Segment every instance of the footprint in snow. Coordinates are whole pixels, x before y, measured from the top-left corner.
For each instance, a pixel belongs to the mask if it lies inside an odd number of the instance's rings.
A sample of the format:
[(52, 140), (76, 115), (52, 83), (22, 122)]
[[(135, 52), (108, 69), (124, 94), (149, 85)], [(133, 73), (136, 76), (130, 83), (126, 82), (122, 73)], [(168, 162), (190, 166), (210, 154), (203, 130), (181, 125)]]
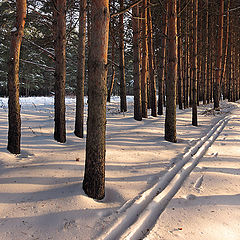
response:
[(192, 200), (196, 199), (196, 196), (192, 194), (190, 194), (185, 198), (188, 200)]
[(203, 175), (197, 179), (195, 183), (194, 188), (199, 191), (203, 181)]

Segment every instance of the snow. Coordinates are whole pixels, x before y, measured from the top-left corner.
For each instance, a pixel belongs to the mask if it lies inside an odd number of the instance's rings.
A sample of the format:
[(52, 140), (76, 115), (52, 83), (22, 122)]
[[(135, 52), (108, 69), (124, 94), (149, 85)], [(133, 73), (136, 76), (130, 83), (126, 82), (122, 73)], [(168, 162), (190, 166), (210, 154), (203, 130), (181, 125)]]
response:
[[(31, 97), (20, 99), (22, 119), (22, 152), (18, 155), (12, 155), (6, 150), (8, 125), (7, 124), (7, 98), (0, 98), (0, 210), (0, 240), (21, 239), (124, 239), (163, 239), (167, 240), (176, 239), (229, 239), (240, 240), (240, 230), (239, 224), (240, 214), (239, 181), (240, 176), (239, 127), (240, 121), (238, 103), (222, 102), (221, 111), (211, 111), (212, 105), (199, 107), (199, 127), (191, 126), (191, 109), (177, 111), (177, 125), (178, 143), (166, 142), (163, 137), (164, 125), (164, 117), (160, 115), (156, 118), (150, 117), (140, 122), (133, 120), (133, 97), (128, 97), (128, 113), (119, 113), (119, 97), (113, 97), (111, 103), (107, 105), (107, 133), (106, 140), (107, 144), (106, 167), (106, 196), (102, 201), (98, 201), (88, 198), (82, 190), (82, 183), (84, 172), (85, 146), (85, 139), (79, 139), (74, 135), (75, 97), (66, 97), (67, 141), (64, 145), (53, 140), (54, 112), (54, 97)], [(87, 109), (87, 99), (85, 103)]]

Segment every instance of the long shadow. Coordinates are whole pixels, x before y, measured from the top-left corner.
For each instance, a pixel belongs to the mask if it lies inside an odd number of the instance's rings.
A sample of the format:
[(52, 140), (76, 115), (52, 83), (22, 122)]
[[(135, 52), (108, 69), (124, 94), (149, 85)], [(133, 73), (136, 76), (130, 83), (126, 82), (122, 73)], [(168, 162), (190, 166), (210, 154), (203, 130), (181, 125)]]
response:
[(82, 181), (82, 178), (80, 177), (61, 177), (63, 178), (57, 177), (33, 177), (25, 176), (27, 177), (22, 177), (0, 178), (0, 183), (3, 184), (25, 184), (44, 185), (50, 185), (65, 184), (72, 183), (80, 181)]
[(171, 204), (172, 204), (177, 208), (181, 208), (182, 206), (183, 205), (179, 203), (183, 203), (187, 201), (187, 204), (184, 205), (184, 207), (200, 206), (219, 205), (223, 206), (232, 205), (240, 205), (240, 194), (236, 194), (232, 195), (221, 195), (203, 196), (199, 196), (201, 197), (195, 196), (192, 200), (188, 200), (184, 198), (175, 198), (171, 200)]
[(203, 172), (214, 172), (227, 174), (236, 175), (240, 175), (240, 169), (232, 168), (220, 168), (208, 167), (204, 167), (204, 169), (200, 171)]
[[(63, 186), (57, 187), (53, 187), (49, 189), (41, 191), (34, 192), (18, 193), (7, 193), (1, 192), (0, 195), (0, 202), (3, 203), (23, 203), (32, 202), (45, 201), (55, 199), (65, 198), (67, 197), (80, 195), (84, 195), (82, 188), (82, 184), (80, 183), (72, 183), (70, 184), (66, 184)], [(81, 180), (80, 178), (79, 181)]]

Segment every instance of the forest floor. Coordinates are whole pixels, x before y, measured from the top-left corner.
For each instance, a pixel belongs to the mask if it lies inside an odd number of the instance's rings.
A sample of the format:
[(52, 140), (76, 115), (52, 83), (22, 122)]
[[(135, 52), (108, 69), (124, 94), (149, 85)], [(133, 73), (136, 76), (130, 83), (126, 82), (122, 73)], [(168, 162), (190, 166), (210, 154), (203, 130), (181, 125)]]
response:
[(85, 147), (85, 139), (79, 139), (74, 135), (75, 99), (70, 97), (66, 98), (67, 142), (64, 145), (53, 140), (54, 115), (53, 98), (49, 97), (33, 97), (29, 98), (21, 98), (22, 136), (21, 155), (12, 155), (6, 150), (8, 125), (7, 120), (7, 98), (0, 98), (0, 240), (48, 239), (61, 240), (81, 239), (85, 240), (92, 239), (160, 239), (168, 240), (177, 239), (195, 240), (202, 239), (218, 240), (225, 239), (240, 240), (240, 154), (239, 150), (240, 132), (240, 114), (239, 103), (222, 102), (220, 111), (212, 111), (212, 105), (200, 106), (198, 110), (199, 116), (199, 127), (191, 126), (191, 109), (177, 110), (177, 129), (178, 143), (171, 143), (164, 140), (164, 116), (150, 117), (140, 122), (133, 120), (133, 98), (128, 96), (128, 112), (123, 114), (119, 110), (119, 98), (114, 97), (112, 103), (107, 105), (107, 131), (106, 140), (107, 144), (106, 161), (106, 196), (102, 201), (98, 201), (88, 198), (82, 190), (82, 183), (84, 171)]

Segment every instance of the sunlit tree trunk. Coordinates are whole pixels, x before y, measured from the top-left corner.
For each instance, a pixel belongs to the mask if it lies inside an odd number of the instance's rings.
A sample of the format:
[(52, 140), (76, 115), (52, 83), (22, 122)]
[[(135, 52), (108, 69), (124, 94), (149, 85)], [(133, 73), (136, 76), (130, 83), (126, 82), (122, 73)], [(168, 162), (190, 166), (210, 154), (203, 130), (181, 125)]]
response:
[(16, 22), (13, 29), (11, 31), (12, 37), (11, 41), (9, 58), (8, 71), (8, 90), (9, 94), (8, 107), (8, 120), (9, 124), (8, 135), (8, 145), (7, 147), (8, 151), (14, 154), (20, 154), (21, 128), (21, 118), (20, 114), (19, 93), (19, 62), (20, 50), (22, 39), (24, 32), (24, 28), (26, 16), (26, 11), (27, 5), (26, 0), (16, 0)]
[(148, 54), (147, 37), (147, 0), (143, 0), (142, 11), (142, 60), (141, 79), (141, 88), (142, 106), (142, 116), (143, 118), (147, 118), (148, 117), (147, 108), (147, 98), (148, 100), (147, 93), (147, 89), (148, 91), (147, 84), (147, 58)]
[[(209, 41), (208, 30), (209, 32), (208, 23), (208, 0), (206, 0), (206, 12), (205, 23), (206, 29), (205, 27), (205, 32), (206, 33), (202, 32), (203, 38), (206, 40), (204, 41), (206, 44), (204, 48), (204, 52), (203, 67), (203, 71), (202, 75), (204, 79), (203, 84), (204, 82), (203, 89), (203, 104), (205, 105), (207, 103), (208, 95), (209, 95), (208, 90), (208, 79), (209, 75), (208, 74), (209, 68), (208, 64), (209, 48)], [(204, 25), (204, 22), (203, 23)]]
[(151, 116), (157, 117), (157, 107), (156, 88), (155, 72), (154, 59), (154, 51), (153, 40), (153, 36), (152, 19), (151, 10), (152, 9), (148, 8), (148, 17), (147, 21), (148, 25), (148, 46), (149, 52), (148, 50), (149, 55), (148, 59), (149, 65), (149, 74), (150, 92), (150, 100)]
[[(120, 14), (119, 17), (119, 57), (120, 57), (119, 61), (120, 87), (120, 106), (121, 112), (126, 112), (127, 110), (126, 90), (125, 68), (124, 49), (124, 27), (123, 14)], [(120, 9), (123, 9), (124, 5), (123, 4), (123, 0), (120, 0)]]
[(216, 63), (215, 82), (215, 90), (214, 105), (214, 109), (219, 109), (220, 95), (220, 88), (221, 70), (222, 52), (223, 34), (223, 24), (224, 6), (224, 0), (220, 0), (219, 16), (219, 20), (218, 25), (219, 26), (218, 31), (217, 50), (217, 59)]
[(116, 43), (112, 42), (112, 47), (111, 51), (113, 52), (111, 52), (112, 58), (112, 67), (111, 78), (108, 90), (107, 102), (110, 102), (113, 89), (114, 85), (115, 77), (115, 69), (114, 65), (115, 55), (115, 44)]
[(63, 143), (66, 142), (66, 134), (65, 111), (65, 93), (66, 71), (66, 0), (56, 0), (54, 7), (54, 14), (55, 46), (55, 120), (54, 139), (59, 142)]
[(226, 69), (227, 57), (228, 51), (229, 39), (229, 35), (230, 19), (229, 9), (230, 7), (230, 0), (228, 0), (227, 13), (227, 28), (226, 33), (225, 48), (225, 52), (223, 56), (223, 62), (222, 67), (223, 65), (221, 72), (221, 79), (220, 83), (221, 81), (223, 88), (223, 99), (225, 99), (227, 94), (226, 95), (227, 83), (227, 79), (225, 77)]
[(176, 0), (169, 0), (168, 3), (169, 4), (168, 9), (168, 41), (169, 39), (168, 48), (168, 72), (166, 82), (166, 106), (165, 127), (165, 140), (172, 142), (176, 142), (177, 141), (176, 136), (176, 93), (177, 71), (177, 23), (176, 4)]
[(84, 90), (85, 70), (85, 55), (86, 35), (86, 14), (87, 0), (80, 0), (79, 24), (79, 36), (78, 57), (78, 66), (77, 79), (76, 100), (76, 109), (75, 128), (75, 132), (74, 130), (75, 135), (81, 138), (83, 138), (83, 134), (84, 114)]
[(105, 153), (106, 149), (105, 144), (106, 120), (106, 109), (107, 87), (107, 60), (108, 46), (109, 24), (109, 0), (91, 0), (91, 34), (90, 38), (91, 40), (88, 59), (89, 82), (88, 83), (88, 112), (87, 129), (86, 152), (85, 172), (84, 174), (83, 189), (87, 195), (95, 199), (102, 199), (105, 195)]
[(192, 125), (196, 126), (198, 125), (197, 120), (197, 65), (197, 48), (198, 50), (197, 42), (198, 39), (197, 36), (198, 12), (198, 0), (194, 0), (193, 5), (193, 66), (192, 64), (193, 69), (193, 73), (192, 90)]
[[(162, 33), (161, 42), (159, 56), (158, 78), (158, 113), (159, 115), (163, 115), (164, 96), (164, 87), (165, 69), (166, 50), (166, 45), (167, 27), (167, 14), (163, 15)], [(167, 1), (165, 1), (165, 9), (168, 11), (167, 9), (168, 7)]]
[(133, 30), (133, 53), (134, 81), (134, 119), (140, 121), (142, 120), (142, 111), (141, 92), (141, 87), (140, 68), (140, 57), (139, 38), (140, 34), (139, 33), (139, 6), (137, 6), (133, 8), (132, 26)]
[[(185, 94), (184, 99), (185, 97), (184, 103), (184, 107), (186, 110), (189, 106), (189, 95), (190, 77), (190, 36), (189, 32), (190, 26), (189, 22), (187, 19), (186, 28), (185, 38), (186, 40), (186, 55), (185, 53), (186, 60), (186, 64), (185, 81)], [(189, 15), (189, 11), (187, 7), (186, 13), (186, 17), (188, 20)]]
[[(181, 18), (178, 18), (177, 20), (178, 36), (179, 34), (178, 41), (178, 69), (177, 67), (178, 75), (177, 85), (178, 93), (178, 98), (179, 109), (183, 109), (182, 102), (183, 104), (183, 87), (182, 70), (182, 42), (181, 25)], [(182, 11), (181, 10), (181, 1), (179, 0), (178, 3), (178, 12)]]

